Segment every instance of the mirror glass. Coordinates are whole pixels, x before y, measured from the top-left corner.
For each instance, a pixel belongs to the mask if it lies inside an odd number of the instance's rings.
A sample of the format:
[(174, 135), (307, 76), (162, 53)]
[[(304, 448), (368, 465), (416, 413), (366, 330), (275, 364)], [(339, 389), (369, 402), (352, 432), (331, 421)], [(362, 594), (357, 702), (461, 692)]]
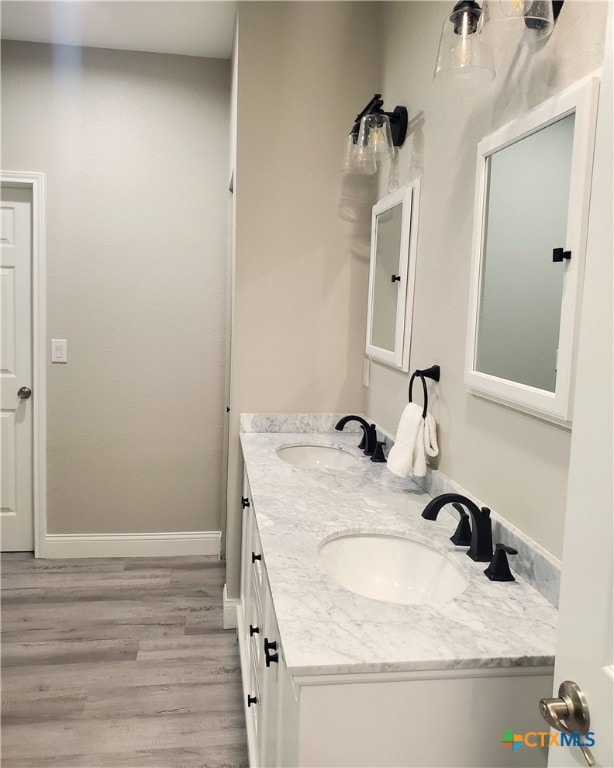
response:
[(398, 283), (391, 278), (399, 274), (399, 266), (402, 226), (402, 205), (398, 204), (376, 215), (375, 269), (373, 291), (373, 313), (371, 335), (371, 343), (375, 346), (393, 352), (395, 344)]
[(486, 189), (475, 369), (480, 372), (551, 392), (555, 392), (563, 288), (565, 271), (562, 264), (553, 262), (552, 249), (565, 246), (566, 240), (575, 115), (571, 114), (491, 154), (486, 161)]
[(373, 206), (371, 222), (371, 243), (366, 346), (366, 353), (369, 357), (402, 370), (409, 370), (409, 351), (415, 274), (416, 228), (419, 181), (415, 181), (389, 194)]

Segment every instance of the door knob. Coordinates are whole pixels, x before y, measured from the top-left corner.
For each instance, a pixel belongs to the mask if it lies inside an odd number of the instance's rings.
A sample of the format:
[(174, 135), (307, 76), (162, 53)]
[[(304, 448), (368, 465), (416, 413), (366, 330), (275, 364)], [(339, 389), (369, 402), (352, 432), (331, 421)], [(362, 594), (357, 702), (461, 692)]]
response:
[(17, 393), (17, 397), (22, 400), (25, 400), (30, 398), (32, 394), (32, 390), (28, 387), (24, 386), (20, 388), (19, 389)]
[[(559, 698), (545, 698), (540, 700), (539, 705), (540, 712), (545, 721), (556, 730), (568, 734), (574, 733), (581, 735), (588, 733), (590, 726), (590, 715), (587, 701), (581, 688), (574, 681), (565, 681), (559, 686)], [(593, 766), (595, 761), (589, 749), (584, 746), (580, 746), (588, 765)]]

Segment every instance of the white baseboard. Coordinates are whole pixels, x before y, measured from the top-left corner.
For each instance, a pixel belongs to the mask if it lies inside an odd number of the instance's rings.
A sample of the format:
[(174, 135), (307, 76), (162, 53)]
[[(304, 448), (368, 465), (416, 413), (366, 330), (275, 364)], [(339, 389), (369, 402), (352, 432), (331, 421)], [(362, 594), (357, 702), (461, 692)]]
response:
[(237, 628), (237, 614), (240, 604), (240, 598), (229, 599), (227, 595), (227, 586), (225, 583), (223, 590), (223, 629), (233, 629)]
[(111, 534), (47, 534), (42, 544), (39, 556), (43, 558), (84, 558), (107, 557), (156, 557), (173, 556), (220, 555), (220, 547), (221, 535), (219, 531), (196, 531), (192, 532), (129, 533)]

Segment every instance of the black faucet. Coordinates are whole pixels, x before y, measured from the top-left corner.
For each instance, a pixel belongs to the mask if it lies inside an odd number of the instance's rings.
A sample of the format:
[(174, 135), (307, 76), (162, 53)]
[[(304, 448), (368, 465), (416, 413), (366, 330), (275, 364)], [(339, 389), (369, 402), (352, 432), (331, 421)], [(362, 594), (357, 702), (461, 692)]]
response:
[(375, 424), (370, 424), (361, 417), (354, 415), (349, 415), (340, 419), (335, 426), (336, 431), (342, 431), (344, 427), (348, 422), (355, 421), (359, 423), (363, 430), (363, 439), (358, 448), (364, 448), (364, 455), (372, 456), (375, 450), (377, 442), (377, 433)]
[(446, 504), (453, 503), (457, 510), (456, 504), (462, 505), (469, 512), (471, 519), (471, 542), (467, 555), (475, 561), (482, 562), (490, 561), (493, 556), (492, 533), (492, 525), (490, 517), (490, 509), (484, 507), (480, 509), (476, 504), (463, 495), (455, 493), (446, 493), (432, 499), (423, 510), (422, 515), (425, 519), (435, 520), (439, 512)]

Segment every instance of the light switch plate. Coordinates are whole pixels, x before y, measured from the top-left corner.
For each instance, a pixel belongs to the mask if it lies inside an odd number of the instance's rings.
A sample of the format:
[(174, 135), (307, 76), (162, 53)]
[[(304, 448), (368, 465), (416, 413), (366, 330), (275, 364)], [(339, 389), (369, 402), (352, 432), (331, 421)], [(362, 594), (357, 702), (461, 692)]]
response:
[(51, 339), (51, 363), (67, 363), (67, 339)]

